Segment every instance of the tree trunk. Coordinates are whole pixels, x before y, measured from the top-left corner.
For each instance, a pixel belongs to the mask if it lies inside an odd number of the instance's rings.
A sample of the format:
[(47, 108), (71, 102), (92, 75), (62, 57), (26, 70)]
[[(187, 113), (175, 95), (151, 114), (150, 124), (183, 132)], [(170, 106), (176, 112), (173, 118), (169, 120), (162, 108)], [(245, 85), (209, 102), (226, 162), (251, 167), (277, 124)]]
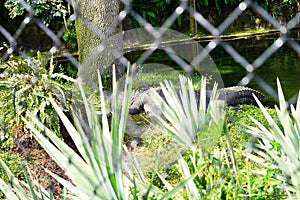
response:
[[(119, 13), (120, 0), (75, 0), (75, 7), (78, 12), (78, 15), (76, 19), (76, 30), (79, 53), (79, 61), (81, 65), (79, 69), (79, 76), (86, 81), (93, 83), (97, 82), (97, 71), (99, 68), (102, 75), (106, 69), (111, 67), (113, 63), (118, 59), (112, 54), (112, 50), (116, 50), (122, 54), (123, 46), (122, 40), (121, 25), (120, 23), (116, 23), (116, 19)], [(124, 68), (120, 64), (117, 68), (117, 72), (119, 75), (124, 72)]]
[[(193, 14), (191, 13), (189, 18), (191, 19), (189, 19), (190, 23), (190, 31), (191, 33), (195, 33), (195, 20)], [(189, 1), (189, 5), (192, 9), (194, 6), (195, 2), (194, 1), (196, 0), (191, 0)]]

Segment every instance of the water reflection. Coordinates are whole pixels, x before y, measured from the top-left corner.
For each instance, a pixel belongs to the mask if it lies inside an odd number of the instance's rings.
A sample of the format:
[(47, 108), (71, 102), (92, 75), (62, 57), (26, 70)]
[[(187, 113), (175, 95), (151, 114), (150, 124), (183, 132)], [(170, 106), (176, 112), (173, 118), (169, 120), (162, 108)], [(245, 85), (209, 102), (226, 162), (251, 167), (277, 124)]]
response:
[[(289, 45), (286, 43), (267, 59), (259, 68), (254, 71), (255, 81), (253, 78), (247, 86), (265, 93), (269, 98), (274, 100), (271, 96), (272, 91), (269, 91), (270, 88), (273, 88), (273, 92), (277, 91), (276, 86), (276, 78), (280, 78), (280, 80), (287, 100), (293, 97), (299, 92), (300, 84), (300, 61), (299, 54)], [(227, 53), (221, 45), (219, 45), (209, 53), (221, 74), (225, 86), (231, 86), (236, 85), (247, 75), (247, 71)], [(278, 33), (273, 33), (268, 35), (262, 35), (226, 41), (250, 63), (254, 62), (260, 55), (278, 39), (279, 35)], [(146, 62), (153, 63), (162, 63), (169, 66), (173, 66), (175, 69), (178, 65), (163, 51), (159, 50), (153, 53), (147, 60)], [(135, 61), (139, 57), (142, 52), (136, 51), (135, 52), (131, 52), (126, 55), (131, 61)], [(293, 31), (290, 37), (299, 43), (299, 30)], [(264, 81), (269, 87), (262, 88), (258, 83), (258, 80)], [(199, 42), (202, 47), (206, 46), (208, 42)], [(263, 90), (269, 90), (267, 92)]]
[[(300, 60), (297, 53), (286, 43), (264, 62), (259, 68), (253, 72), (276, 91), (276, 77), (280, 79), (286, 98), (289, 99), (299, 92), (300, 84)], [(229, 55), (223, 48), (219, 46), (212, 52), (210, 54), (221, 73), (225, 86), (230, 86), (238, 84), (242, 78), (247, 74), (246, 70)], [(254, 37), (247, 39), (236, 40), (227, 42), (231, 45), (246, 59), (251, 63), (263, 53), (278, 37), (278, 35), (272, 34), (260, 38)], [(264, 91), (255, 80), (251, 80), (248, 85), (250, 87), (262, 91)], [(292, 35), (296, 41), (300, 39), (295, 37), (297, 37), (298, 31)], [(267, 96), (271, 99), (270, 95)]]

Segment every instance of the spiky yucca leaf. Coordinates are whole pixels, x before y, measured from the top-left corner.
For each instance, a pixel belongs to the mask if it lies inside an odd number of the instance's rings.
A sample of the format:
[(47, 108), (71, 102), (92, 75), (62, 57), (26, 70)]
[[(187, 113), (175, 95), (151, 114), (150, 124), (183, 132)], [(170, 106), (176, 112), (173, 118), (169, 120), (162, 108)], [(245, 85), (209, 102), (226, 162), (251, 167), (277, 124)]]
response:
[(191, 147), (196, 140), (196, 135), (201, 138), (199, 141), (206, 145), (208, 141), (216, 141), (215, 139), (222, 134), (225, 117), (225, 113), (224, 109), (225, 105), (224, 101), (216, 100), (218, 96), (217, 90), (215, 85), (211, 93), (209, 105), (207, 105), (206, 88), (206, 81), (205, 77), (202, 79), (200, 95), (198, 105), (193, 87), (192, 81), (183, 76), (180, 76), (180, 87), (179, 94), (171, 82), (167, 81), (161, 84), (162, 91), (165, 99), (164, 99), (154, 91), (152, 93), (152, 97), (158, 107), (161, 111), (164, 118), (154, 113), (152, 113), (165, 130), (181, 145)]
[[(76, 127), (70, 122), (53, 99), (50, 100), (54, 108), (62, 120), (62, 121), (76, 145), (81, 155), (76, 154), (74, 150), (69, 147), (41, 123), (32, 115), (28, 115), (35, 124), (50, 140), (46, 139), (30, 122), (24, 119), (26, 125), (32, 131), (35, 138), (53, 159), (65, 172), (72, 181), (74, 186), (60, 179), (59, 181), (79, 198), (82, 199), (92, 198), (99, 199), (127, 199), (130, 191), (124, 191), (124, 187), (123, 183), (132, 184), (122, 173), (122, 158), (123, 138), (128, 112), (129, 99), (131, 88), (130, 84), (126, 82), (123, 106), (120, 113), (118, 101), (112, 105), (113, 111), (111, 128), (108, 122), (105, 106), (103, 106), (102, 113), (102, 124), (100, 124), (98, 115), (92, 106), (88, 105), (84, 92), (83, 87), (79, 84), (83, 99), (86, 114), (88, 115), (88, 123), (91, 140), (89, 141), (87, 134), (80, 125), (80, 120), (76, 114), (73, 114)], [(99, 74), (99, 85), (101, 97), (101, 102), (105, 101), (103, 93), (101, 80)], [(115, 100), (117, 95), (117, 86), (115, 78), (114, 80), (114, 88)]]
[(39, 184), (34, 184), (38, 186), (40, 191), (44, 192), (40, 192), (35, 189), (32, 183), (29, 179), (27, 172), (24, 166), (22, 166), (27, 183), (20, 181), (15, 177), (13, 175), (6, 164), (0, 159), (0, 165), (5, 171), (9, 177), (10, 179), (10, 184), (5, 183), (0, 177), (0, 189), (8, 199), (16, 200), (23, 199), (29, 199), (28, 195), (22, 187), (21, 185), (22, 185), (27, 188), (30, 192), (30, 196), (32, 196), (32, 199), (38, 199), (38, 196), (41, 196), (42, 199), (53, 200), (54, 198), (51, 191), (50, 192), (50, 193)]
[(1, 179), (0, 180), (0, 187), (1, 191), (5, 194), (8, 199), (16, 199), (23, 198), (27, 197), (26, 193), (25, 193), (20, 184), (18, 180), (14, 177), (12, 173), (9, 169), (7, 165), (0, 159), (0, 165), (5, 171), (9, 177), (10, 179), (11, 185), (7, 184)]
[[(161, 86), (164, 98), (163, 98), (153, 90), (152, 93), (152, 97), (160, 110), (163, 116), (160, 116), (152, 112), (158, 122), (178, 143), (191, 149), (191, 151), (195, 153), (198, 146), (194, 143), (200, 143), (200, 148), (213, 147), (212, 143), (216, 143), (224, 130), (225, 116), (225, 101), (217, 100), (218, 94), (216, 84), (211, 92), (210, 101), (207, 101), (206, 81), (205, 77), (202, 78), (200, 96), (196, 97), (192, 82), (191, 80), (183, 76), (179, 76), (180, 84), (180, 90), (176, 89), (171, 82), (167, 81), (161, 84)], [(189, 199), (197, 199), (201, 198), (201, 193), (198, 189), (193, 179), (197, 176), (197, 172), (192, 175), (190, 167), (184, 159), (181, 156), (178, 162), (182, 175), (186, 181), (184, 185)], [(168, 189), (172, 191), (173, 187), (165, 183)], [(197, 171), (197, 167), (193, 166), (193, 170)], [(166, 181), (161, 177), (160, 177), (164, 183)]]
[[(260, 139), (256, 145), (254, 150), (255, 154), (245, 154), (251, 159), (261, 164), (262, 164), (262, 159), (267, 163), (271, 161), (275, 169), (276, 165), (283, 173), (282, 177), (278, 176), (281, 180), (285, 180), (288, 184), (286, 188), (291, 191), (300, 199), (300, 174), (299, 170), (300, 166), (300, 94), (298, 98), (296, 109), (291, 104), (291, 113), (288, 111), (287, 106), (279, 79), (277, 79), (277, 83), (279, 100), (279, 107), (275, 105), (276, 113), (277, 111), (278, 122), (273, 119), (256, 97), (255, 98), (260, 108), (268, 122), (270, 126), (266, 127), (252, 117), (252, 119), (255, 123), (257, 127), (249, 126), (247, 132)], [(285, 177), (290, 177), (290, 179), (286, 179)]]

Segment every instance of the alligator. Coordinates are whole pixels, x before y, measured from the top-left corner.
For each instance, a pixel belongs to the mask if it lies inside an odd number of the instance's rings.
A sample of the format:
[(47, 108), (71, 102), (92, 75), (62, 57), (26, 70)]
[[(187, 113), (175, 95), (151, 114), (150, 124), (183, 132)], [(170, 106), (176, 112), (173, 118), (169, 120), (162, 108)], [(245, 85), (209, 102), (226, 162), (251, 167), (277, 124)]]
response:
[[(257, 97), (264, 106), (267, 106), (269, 103), (268, 99), (260, 92), (250, 88), (242, 86), (232, 86), (234, 87), (229, 87), (218, 89), (219, 96), (218, 99), (221, 100), (225, 100), (227, 105), (230, 106), (235, 107), (241, 104), (249, 104), (258, 106), (253, 96), (253, 93)], [(151, 90), (150, 88), (143, 91), (139, 91), (133, 90), (130, 99), (129, 114), (134, 115), (149, 111), (158, 115), (161, 115), (161, 111), (157, 106), (151, 96)], [(127, 148), (131, 150), (135, 148), (139, 143), (141, 139), (141, 135), (142, 133), (140, 127), (134, 123), (129, 120), (127, 126), (130, 128), (126, 131), (129, 131), (131, 135), (135, 137), (135, 139), (128, 143)], [(199, 90), (195, 90), (196, 103), (199, 104), (199, 102), (201, 91)], [(207, 96), (206, 102), (208, 106), (210, 100), (211, 92), (210, 90), (206, 90), (206, 98)], [(111, 101), (111, 92), (104, 91), (104, 95), (108, 101)], [(162, 89), (154, 89), (164, 100), (164, 95)], [(120, 99), (123, 94), (120, 94)], [(179, 93), (179, 89), (177, 92)]]
[[(268, 105), (268, 99), (260, 92), (250, 88), (242, 86), (232, 86), (234, 87), (229, 87), (218, 89), (219, 95), (218, 100), (225, 100), (227, 105), (230, 106), (235, 107), (241, 104), (250, 104), (258, 106), (253, 96), (253, 93), (257, 97), (264, 106)], [(148, 89), (144, 91), (134, 91), (131, 96), (130, 100), (129, 114), (133, 115), (142, 113), (143, 112), (151, 110), (156, 112), (156, 114), (160, 112), (156, 105), (151, 96), (151, 91), (152, 90)], [(195, 96), (198, 105), (200, 96), (201, 90), (195, 90)], [(211, 91), (206, 89), (207, 104), (209, 102)], [(162, 89), (156, 89), (156, 91), (163, 99), (164, 97)]]

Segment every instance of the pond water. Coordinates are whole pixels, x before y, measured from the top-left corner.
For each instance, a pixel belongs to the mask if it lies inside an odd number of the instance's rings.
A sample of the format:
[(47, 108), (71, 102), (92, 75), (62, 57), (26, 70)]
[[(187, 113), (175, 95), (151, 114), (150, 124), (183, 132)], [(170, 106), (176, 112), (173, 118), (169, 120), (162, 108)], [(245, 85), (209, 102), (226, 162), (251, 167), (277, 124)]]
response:
[[(247, 85), (247, 86), (260, 91), (273, 101), (277, 102), (272, 96), (272, 91), (269, 89), (273, 87), (273, 95), (277, 91), (276, 80), (277, 76), (279, 78), (287, 100), (294, 104), (300, 88), (300, 56), (291, 48), (289, 44), (286, 43), (280, 48), (265, 61), (262, 66), (255, 70), (255, 74), (268, 85), (270, 86), (270, 88), (262, 88), (258, 82), (251, 80)], [(238, 85), (240, 82), (247, 74), (246, 70), (230, 56), (224, 48), (220, 45), (219, 45), (209, 53), (221, 75), (225, 87), (226, 86), (231, 86)], [(250, 63), (252, 63), (279, 37), (279, 33), (272, 33), (263, 35), (249, 36), (246, 38), (242, 38), (225, 41), (229, 44)], [(162, 50), (156, 50), (144, 63), (161, 63), (175, 68), (179, 65), (173, 61), (168, 54), (167, 54)], [(126, 54), (127, 58), (132, 61), (135, 62), (144, 51), (135, 51)], [(291, 38), (299, 43), (300, 37), (300, 30), (295, 30), (290, 35)], [(206, 46), (208, 42), (198, 42), (202, 47)]]

